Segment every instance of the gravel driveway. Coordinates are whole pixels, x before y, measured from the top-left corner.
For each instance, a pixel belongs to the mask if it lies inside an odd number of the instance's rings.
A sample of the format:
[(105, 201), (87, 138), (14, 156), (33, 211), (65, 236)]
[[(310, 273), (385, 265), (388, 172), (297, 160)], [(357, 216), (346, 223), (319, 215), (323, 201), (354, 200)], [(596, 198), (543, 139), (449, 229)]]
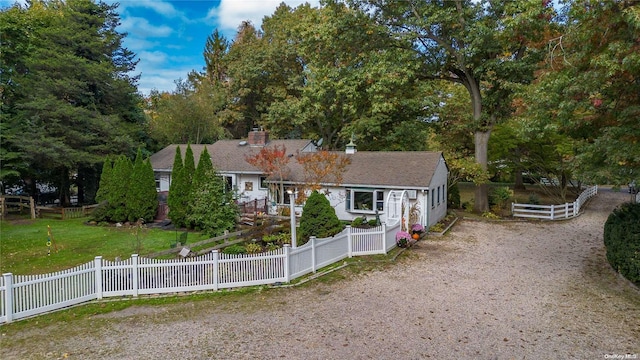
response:
[(0, 357), (4, 359), (68, 358), (73, 359), (417, 359), (440, 358), (501, 359), (606, 359), (616, 355), (635, 354), (640, 360), (640, 292), (612, 272), (605, 259), (602, 236), (604, 223), (611, 210), (618, 204), (629, 199), (628, 194), (601, 190), (579, 218), (557, 222), (491, 222), (460, 221), (447, 236), (422, 241), (401, 255), (396, 262), (379, 270), (357, 272), (354, 265), (340, 272), (344, 279), (325, 282), (321, 278), (303, 286), (270, 290), (240, 296), (222, 297), (162, 306), (134, 306), (122, 311), (71, 321), (54, 326), (33, 324), (17, 333), (11, 333), (2, 328)]

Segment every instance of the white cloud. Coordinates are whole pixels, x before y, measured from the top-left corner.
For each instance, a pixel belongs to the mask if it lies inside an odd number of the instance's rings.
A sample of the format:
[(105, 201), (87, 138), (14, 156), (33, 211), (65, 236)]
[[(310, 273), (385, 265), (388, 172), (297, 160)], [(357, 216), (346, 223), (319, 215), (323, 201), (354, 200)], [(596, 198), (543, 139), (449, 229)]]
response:
[(210, 9), (207, 15), (207, 19), (212, 20), (217, 24), (220, 31), (237, 30), (238, 26), (244, 21), (249, 20), (257, 28), (261, 27), (262, 19), (266, 16), (271, 15), (282, 2), (293, 8), (308, 2), (314, 7), (319, 5), (319, 0), (260, 0), (221, 0), (218, 7)]
[(164, 63), (167, 59), (168, 58), (167, 54), (161, 51), (142, 51), (138, 53), (138, 57), (139, 57), (141, 61), (143, 61), (155, 64), (160, 64)]
[(129, 35), (140, 38), (159, 37), (166, 37), (170, 36), (173, 31), (171, 27), (164, 25), (156, 26), (151, 24), (147, 19), (139, 17), (128, 17), (123, 19), (122, 20), (118, 31), (123, 31), (128, 33)]
[(167, 18), (184, 17), (184, 14), (176, 9), (171, 3), (163, 1), (157, 0), (107, 0), (106, 3), (119, 3), (118, 11), (122, 13), (128, 8), (144, 8), (152, 10), (157, 13)]
[(146, 72), (144, 70), (136, 72), (142, 74), (138, 84), (138, 91), (144, 95), (147, 95), (154, 89), (161, 91), (173, 91), (175, 88), (175, 82), (179, 79), (185, 79), (187, 75), (192, 69), (187, 67), (182, 68), (164, 69), (150, 68), (148, 72)]

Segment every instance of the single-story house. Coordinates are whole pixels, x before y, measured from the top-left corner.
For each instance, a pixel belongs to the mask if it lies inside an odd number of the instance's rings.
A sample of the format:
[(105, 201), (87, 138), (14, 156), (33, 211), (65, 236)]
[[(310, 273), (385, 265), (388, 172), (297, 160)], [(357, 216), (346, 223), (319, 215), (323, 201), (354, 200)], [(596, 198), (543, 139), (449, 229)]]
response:
[[(386, 221), (387, 209), (390, 198), (403, 191), (410, 205), (418, 205), (420, 221), (424, 226), (431, 226), (443, 218), (447, 211), (447, 182), (448, 168), (441, 152), (430, 152), (420, 151), (410, 152), (356, 151), (355, 146), (352, 142), (342, 154), (351, 160), (344, 170), (340, 184), (321, 183), (324, 192), (341, 220), (352, 220), (365, 215), (369, 220), (379, 216), (382, 221)], [(263, 146), (285, 146), (288, 156), (292, 158), (287, 165), (287, 173), (282, 182), (287, 189), (304, 189), (304, 169), (295, 159), (296, 155), (319, 151), (314, 142), (309, 140), (270, 140), (267, 132), (254, 130), (250, 132), (247, 140), (221, 140), (209, 145), (191, 145), (196, 164), (205, 146), (217, 171), (226, 178), (230, 189), (237, 192), (237, 200), (241, 202), (269, 198), (273, 205), (289, 206), (289, 195), (285, 193), (283, 202), (278, 204), (278, 198), (269, 192), (268, 184), (276, 182), (266, 177), (260, 170), (247, 162), (245, 158), (259, 152)], [(150, 157), (151, 163), (156, 175), (158, 191), (165, 192), (169, 189), (171, 171), (177, 146), (181, 148), (183, 155), (186, 150), (187, 144), (168, 146)], [(296, 205), (296, 213), (302, 212), (302, 205)]]

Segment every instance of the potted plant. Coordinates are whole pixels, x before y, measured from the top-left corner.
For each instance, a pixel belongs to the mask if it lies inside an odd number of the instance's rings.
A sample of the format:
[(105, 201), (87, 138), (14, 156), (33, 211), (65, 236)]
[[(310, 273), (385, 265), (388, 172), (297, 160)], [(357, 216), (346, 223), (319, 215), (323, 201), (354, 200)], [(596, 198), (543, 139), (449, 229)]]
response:
[(411, 239), (411, 235), (408, 232), (404, 231), (398, 231), (395, 237), (397, 246), (403, 248), (407, 247)]
[(412, 234), (417, 234), (419, 235), (423, 233), (424, 231), (424, 226), (418, 223), (414, 224), (411, 227)]

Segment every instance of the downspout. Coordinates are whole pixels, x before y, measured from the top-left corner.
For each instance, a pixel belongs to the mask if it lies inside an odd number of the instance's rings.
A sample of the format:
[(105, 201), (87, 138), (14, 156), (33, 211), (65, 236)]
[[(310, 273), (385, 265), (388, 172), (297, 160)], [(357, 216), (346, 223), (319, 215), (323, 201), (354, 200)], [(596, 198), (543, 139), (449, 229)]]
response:
[(425, 213), (424, 215), (425, 225), (428, 231), (429, 223), (429, 216), (430, 212), (428, 195), (429, 193), (429, 188), (426, 188), (426, 194), (424, 189), (422, 190), (424, 203), (425, 205)]

